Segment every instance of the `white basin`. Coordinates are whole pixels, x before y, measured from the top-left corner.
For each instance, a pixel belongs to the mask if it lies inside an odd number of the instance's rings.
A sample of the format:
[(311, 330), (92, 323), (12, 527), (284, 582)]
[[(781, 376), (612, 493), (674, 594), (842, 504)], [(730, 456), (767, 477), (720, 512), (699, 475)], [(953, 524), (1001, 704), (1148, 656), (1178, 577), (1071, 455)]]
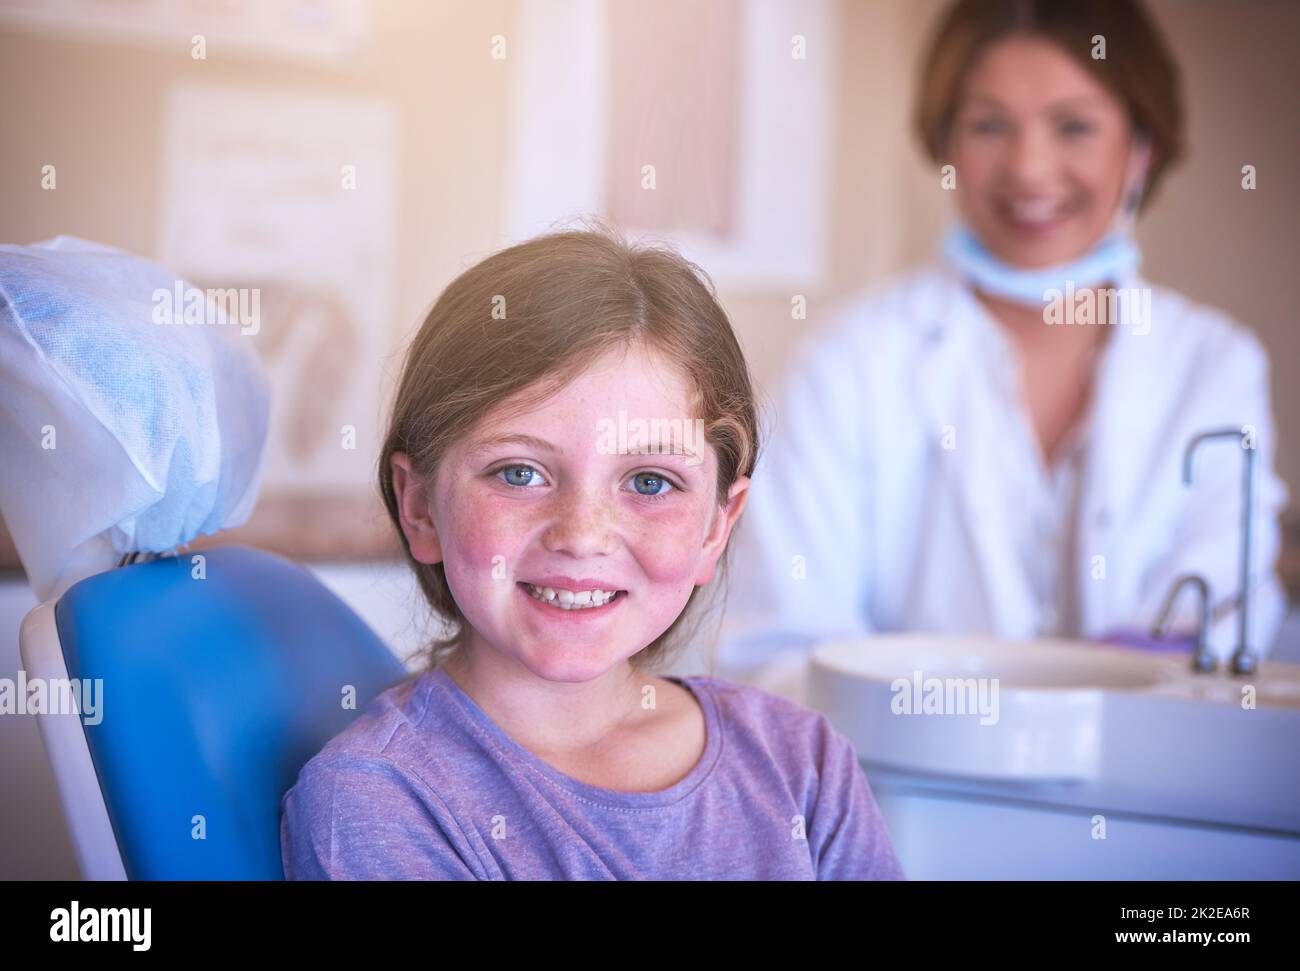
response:
[(908, 874), (918, 878), (1297, 879), (1300, 871), (1300, 665), (1264, 661), (1250, 677), (1192, 672), (1189, 658), (1084, 642), (1053, 640), (1007, 642), (985, 637), (902, 634), (823, 644), (803, 663), (799, 678), (781, 673), (803, 701), (823, 714), (854, 745)]
[[(1193, 673), (1187, 655), (1169, 656), (1120, 647), (1068, 640), (1003, 641), (987, 637), (908, 633), (828, 643), (816, 647), (807, 668), (806, 701), (851, 740), (863, 761), (921, 779), (944, 778), (982, 790), (1042, 795), (1059, 804), (1114, 809), (1300, 832), (1300, 759), (1293, 741), (1300, 736), (1300, 665), (1264, 661), (1252, 677), (1235, 677), (1223, 670), (1211, 675)], [(1247, 684), (1253, 688), (1252, 705), (1243, 701)]]
[(918, 669), (931, 678), (998, 678), (1002, 689), (1106, 689), (1119, 690), (1150, 687), (1177, 676), (1185, 663), (1166, 657), (1122, 648), (1061, 639), (1041, 639), (1017, 642), (984, 637), (951, 635), (897, 634), (821, 645), (813, 655), (813, 665), (848, 676), (887, 681), (911, 677)]

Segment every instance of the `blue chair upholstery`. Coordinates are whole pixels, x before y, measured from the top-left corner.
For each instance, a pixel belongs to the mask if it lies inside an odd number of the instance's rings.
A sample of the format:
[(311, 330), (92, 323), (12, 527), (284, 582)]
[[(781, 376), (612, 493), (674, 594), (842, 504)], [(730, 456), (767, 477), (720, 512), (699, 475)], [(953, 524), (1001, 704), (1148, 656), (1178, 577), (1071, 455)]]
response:
[[(101, 721), (84, 725), (87, 744), (128, 878), (172, 880), (283, 879), (279, 837), (280, 802), (304, 763), (386, 688), (405, 678), (406, 668), (354, 612), (304, 569), (278, 556), (233, 545), (124, 567), (78, 581), (58, 601), (53, 612), (69, 678), (103, 679)], [(192, 555), (204, 556), (204, 579), (193, 577)], [(355, 689), (355, 708), (344, 708), (346, 686)]]

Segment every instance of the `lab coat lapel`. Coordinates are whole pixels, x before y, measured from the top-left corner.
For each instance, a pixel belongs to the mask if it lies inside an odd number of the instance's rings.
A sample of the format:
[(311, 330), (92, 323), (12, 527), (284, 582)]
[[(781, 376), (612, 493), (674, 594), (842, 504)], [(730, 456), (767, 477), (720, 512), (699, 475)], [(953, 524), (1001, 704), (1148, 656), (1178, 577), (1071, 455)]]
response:
[[(955, 570), (935, 563), (950, 584), (973, 583), (982, 594), (989, 633), (1012, 637), (1029, 637), (1036, 631), (1037, 609), (1022, 563), (1018, 562), (1008, 520), (1010, 504), (1002, 491), (1007, 486), (1001, 479), (1017, 470), (1006, 466), (1003, 453), (1007, 446), (1006, 417), (999, 412), (1003, 406), (991, 393), (986, 368), (990, 366), (988, 336), (984, 329), (992, 323), (963, 284), (947, 270), (941, 268), (931, 286), (914, 291), (910, 314), (918, 345), (914, 386), (924, 428), (932, 437), (936, 471), (945, 479), (942, 501), (954, 503), (974, 563), (973, 576), (963, 577)], [(949, 425), (955, 433), (955, 448), (943, 449), (943, 429)]]
[[(1093, 405), (1077, 537), (1080, 616), (1084, 634), (1104, 634), (1115, 614), (1116, 569), (1122, 567), (1126, 512), (1135, 508), (1147, 454), (1161, 419), (1162, 383), (1169, 369), (1160, 362), (1159, 320), (1150, 320), (1150, 333), (1138, 333), (1131, 324), (1131, 308), (1122, 300), (1120, 323), (1115, 325), (1098, 365), (1093, 392)], [(1151, 284), (1136, 276), (1120, 282), (1127, 293), (1149, 290)], [(1179, 472), (1176, 468), (1169, 471), (1171, 483)]]

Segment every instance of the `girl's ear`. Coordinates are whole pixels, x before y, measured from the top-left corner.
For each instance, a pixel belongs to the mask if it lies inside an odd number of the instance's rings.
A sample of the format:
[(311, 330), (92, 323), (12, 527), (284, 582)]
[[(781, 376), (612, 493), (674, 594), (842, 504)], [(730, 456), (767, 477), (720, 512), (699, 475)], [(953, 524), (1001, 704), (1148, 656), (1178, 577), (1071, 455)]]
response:
[(442, 561), (441, 547), (432, 516), (432, 502), (426, 486), (414, 472), (408, 455), (398, 450), (390, 456), (390, 466), (402, 530), (413, 558), (420, 563), (434, 564)]
[(711, 581), (716, 570), (716, 564), (724, 551), (732, 531), (747, 501), (750, 478), (741, 475), (729, 489), (727, 504), (716, 512), (713, 525), (705, 540), (702, 552), (703, 559), (694, 582), (696, 586), (704, 586)]

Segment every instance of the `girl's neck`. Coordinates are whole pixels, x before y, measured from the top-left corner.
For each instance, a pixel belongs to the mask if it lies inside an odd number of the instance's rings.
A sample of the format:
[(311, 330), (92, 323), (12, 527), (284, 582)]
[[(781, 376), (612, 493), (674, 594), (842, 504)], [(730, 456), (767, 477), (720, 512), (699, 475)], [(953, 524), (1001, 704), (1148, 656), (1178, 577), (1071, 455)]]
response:
[(488, 647), (465, 645), (443, 666), (447, 674), (513, 739), (540, 757), (549, 754), (566, 756), (584, 753), (607, 743), (622, 730), (645, 718), (643, 705), (643, 686), (659, 682), (647, 672), (638, 672), (626, 660), (598, 678), (585, 682), (548, 681), (533, 674), (516, 661)]

